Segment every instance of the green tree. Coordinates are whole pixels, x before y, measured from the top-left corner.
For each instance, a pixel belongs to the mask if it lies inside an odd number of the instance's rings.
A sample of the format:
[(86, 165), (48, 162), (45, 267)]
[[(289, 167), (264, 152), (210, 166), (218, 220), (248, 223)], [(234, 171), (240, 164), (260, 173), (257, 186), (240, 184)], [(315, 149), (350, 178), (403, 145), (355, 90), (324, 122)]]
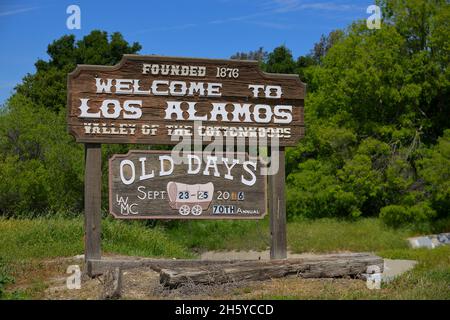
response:
[(17, 93), (8, 102), (6, 109), (0, 117), (0, 179), (2, 183), (0, 187), (0, 215), (38, 214), (48, 211), (80, 212), (82, 208), (83, 176), (83, 151), (82, 146), (74, 143), (73, 138), (68, 135), (65, 122), (65, 117), (63, 113), (58, 114), (46, 108), (36, 106), (27, 98)]
[(59, 111), (65, 109), (66, 103), (66, 92), (67, 74), (75, 68), (77, 64), (112, 65), (118, 63), (121, 59), (123, 54), (133, 54), (138, 52), (141, 48), (140, 44), (134, 42), (131, 46), (120, 33), (114, 33), (109, 37), (107, 32), (95, 30), (79, 41), (75, 41), (75, 35), (65, 35), (48, 46), (47, 52), (50, 58), (48, 62), (40, 59), (35, 63), (36, 71), (34, 74), (28, 74), (16, 88), (17, 93), (22, 95), (30, 99), (33, 105), (48, 108), (54, 111)]
[[(36, 73), (25, 76), (22, 83), (16, 87), (16, 92), (6, 103), (0, 114), (0, 178), (3, 182), (0, 186), (0, 215), (41, 214), (47, 212), (81, 212), (83, 204), (83, 146), (76, 143), (67, 131), (66, 116), (66, 90), (67, 74), (73, 70), (77, 64), (92, 64), (113, 65), (120, 61), (123, 54), (135, 53), (142, 47), (136, 43), (130, 45), (125, 41), (120, 33), (115, 33), (110, 36), (105, 32), (93, 31), (78, 42), (73, 35), (61, 37), (48, 46), (48, 53), (50, 57), (49, 61), (37, 60), (36, 65)], [(128, 146), (105, 146), (104, 151), (104, 162), (110, 153), (126, 150)]]
[(313, 70), (313, 67), (317, 65), (316, 61), (309, 55), (305, 55), (307, 56), (300, 56), (297, 60), (297, 67), (296, 72), (304, 83), (308, 83), (310, 81), (310, 77)]
[(266, 71), (272, 73), (281, 73), (286, 74), (295, 73), (296, 69), (296, 63), (294, 60), (291, 52), (286, 46), (282, 45), (274, 49), (274, 51), (269, 54), (267, 60), (265, 67)]
[[(381, 124), (407, 128), (411, 131), (411, 140), (417, 130), (421, 133), (422, 139), (432, 142), (450, 125), (450, 119), (441, 115), (450, 112), (448, 103), (450, 74), (448, 69), (449, 41), (447, 35), (449, 30), (448, 19), (443, 19), (449, 15), (450, 5), (437, 1), (422, 1), (427, 7), (433, 3), (433, 10), (426, 11), (431, 26), (425, 29), (426, 47), (420, 48), (413, 39), (424, 37), (420, 28), (414, 27), (414, 20), (401, 20), (402, 12), (409, 8), (409, 2), (399, 1), (389, 1), (393, 23), (384, 24), (380, 30), (368, 30), (363, 21), (353, 24), (348, 31), (348, 35), (333, 46), (322, 60), (322, 67), (317, 69), (309, 87), (314, 92), (310, 96), (310, 105), (318, 117), (333, 117), (343, 125), (350, 125), (356, 128), (360, 134), (372, 134), (375, 125)], [(403, 7), (399, 5), (393, 6), (392, 3), (406, 3)], [(417, 34), (410, 35), (415, 29)], [(410, 32), (404, 33), (405, 28)]]
[(308, 56), (313, 60), (315, 64), (320, 64), (322, 59), (323, 59), (334, 44), (335, 44), (344, 37), (344, 32), (341, 30), (333, 30), (326, 36), (322, 35), (319, 42), (315, 43), (313, 48)]
[[(309, 56), (315, 57), (315, 65), (303, 57), (297, 71), (308, 83), (308, 94), (305, 104), (306, 137), (294, 148), (287, 150), (287, 165), (290, 208), (299, 214), (322, 216), (326, 214), (315, 205), (326, 199), (324, 206), (335, 215), (378, 215), (381, 211), (383, 219), (393, 225), (404, 223), (420, 224), (448, 215), (448, 192), (445, 156), (446, 135), (440, 139), (437, 147), (432, 146), (445, 129), (450, 128), (449, 82), (449, 64), (450, 4), (446, 1), (417, 0), (411, 1), (389, 0), (380, 2), (385, 19), (380, 30), (369, 30), (363, 21), (354, 22), (345, 32), (338, 32), (330, 41), (324, 36)], [(312, 160), (320, 162), (320, 167), (310, 165)], [(303, 199), (307, 207), (299, 202), (296, 197)], [(338, 200), (341, 206), (330, 206)], [(337, 189), (343, 196), (336, 197)], [(344, 214), (335, 211), (338, 207)], [(325, 173), (321, 168), (328, 168)], [(299, 178), (311, 183), (304, 183)]]
[(267, 59), (268, 53), (269, 52), (265, 51), (263, 47), (260, 47), (260, 48), (254, 51), (244, 52), (238, 52), (234, 54), (230, 57), (230, 59), (243, 60), (253, 60), (258, 61), (261, 63), (265, 63)]
[(437, 145), (430, 149), (425, 150), (423, 159), (418, 161), (419, 173), (420, 178), (424, 181), (426, 190), (430, 195), (432, 206), (441, 218), (450, 217), (450, 129), (447, 129), (442, 137), (438, 141)]
[(378, 2), (382, 5), (385, 23), (394, 26), (405, 42), (405, 47), (408, 54), (405, 58), (410, 60), (410, 71), (409, 76), (412, 82), (416, 83), (418, 87), (417, 98), (417, 110), (421, 117), (428, 120), (425, 126), (430, 136), (429, 138), (434, 140), (441, 135), (444, 129), (449, 127), (450, 119), (441, 115), (450, 113), (450, 107), (447, 102), (450, 95), (449, 89), (450, 75), (449, 65), (450, 53), (450, 40), (448, 36), (450, 29), (450, 3), (445, 0), (412, 0), (408, 1), (398, 0), (383, 0)]

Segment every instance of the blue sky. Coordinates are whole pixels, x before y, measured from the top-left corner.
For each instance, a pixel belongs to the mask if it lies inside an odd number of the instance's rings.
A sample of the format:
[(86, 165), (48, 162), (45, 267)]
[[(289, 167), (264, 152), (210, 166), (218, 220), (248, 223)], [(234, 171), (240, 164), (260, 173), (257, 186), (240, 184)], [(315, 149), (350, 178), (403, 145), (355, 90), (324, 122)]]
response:
[[(142, 46), (141, 54), (154, 54), (176, 56), (218, 58), (229, 58), (234, 52), (254, 50), (262, 46), (269, 51), (283, 43), (292, 50), (294, 57), (308, 53), (320, 36), (338, 28), (344, 28), (354, 20), (367, 18), (366, 8), (375, 0), (321, 0), (317, 1), (305, 0), (204, 0), (176, 1), (172, 0), (144, 1), (99, 1), (23, 0), (0, 0), (0, 36), (2, 43), (0, 54), (0, 105), (12, 94), (15, 85), (27, 74), (35, 72), (34, 63), (38, 58), (47, 59), (46, 49), (48, 44), (65, 34), (74, 33), (78, 39), (96, 28), (110, 32), (120, 31), (128, 42), (138, 41)], [(81, 10), (81, 30), (68, 30), (66, 26), (67, 15), (66, 10), (70, 4), (77, 4)]]

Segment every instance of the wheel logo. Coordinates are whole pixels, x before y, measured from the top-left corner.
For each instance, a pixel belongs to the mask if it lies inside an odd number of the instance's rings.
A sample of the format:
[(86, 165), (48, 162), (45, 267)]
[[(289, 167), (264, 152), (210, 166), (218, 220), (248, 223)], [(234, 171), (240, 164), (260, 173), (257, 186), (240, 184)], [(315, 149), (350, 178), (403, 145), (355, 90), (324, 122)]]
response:
[(179, 213), (184, 216), (189, 215), (190, 211), (190, 209), (188, 205), (182, 205), (179, 209)]
[(201, 206), (197, 204), (192, 207), (191, 212), (194, 216), (198, 216), (201, 215), (202, 211), (202, 207)]

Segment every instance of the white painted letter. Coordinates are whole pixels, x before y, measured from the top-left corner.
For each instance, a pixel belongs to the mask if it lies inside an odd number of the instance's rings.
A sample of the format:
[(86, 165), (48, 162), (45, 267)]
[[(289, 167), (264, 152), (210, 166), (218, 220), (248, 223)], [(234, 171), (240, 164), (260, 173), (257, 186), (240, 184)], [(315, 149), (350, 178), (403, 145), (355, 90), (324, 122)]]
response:
[(251, 122), (250, 104), (244, 104), (242, 105), (237, 103), (233, 103), (234, 108), (233, 113), (233, 122), (238, 122), (240, 121), (240, 117), (244, 116), (244, 121), (242, 122)]
[(216, 177), (220, 177), (220, 174), (218, 170), (217, 163), (217, 157), (209, 156), (207, 156), (207, 163), (205, 168), (203, 172), (203, 175), (209, 175), (209, 168), (212, 167), (214, 168), (214, 176)]
[[(160, 171), (159, 175), (162, 176), (166, 176), (172, 174), (172, 173), (174, 169), (174, 163), (172, 157), (165, 155), (161, 155), (160, 157), (159, 155), (160, 165)], [(165, 170), (164, 163), (164, 161), (169, 161), (170, 165), (170, 168), (167, 170)]]
[[(133, 162), (129, 160), (122, 160), (120, 164), (120, 177), (123, 184), (128, 185), (134, 182), (135, 178), (135, 167)], [(131, 168), (131, 177), (130, 179), (126, 179), (124, 175), (124, 166), (127, 165)]]
[(256, 172), (256, 168), (257, 164), (255, 162), (249, 161), (245, 161), (243, 165), (244, 170), (248, 172), (252, 177), (252, 179), (250, 180), (245, 179), (243, 175), (241, 177), (241, 182), (246, 185), (249, 186), (250, 186), (254, 185), (256, 181), (256, 177), (255, 173), (248, 168), (248, 166), (252, 166), (255, 170)]
[(264, 85), (248, 85), (249, 89), (252, 89), (253, 93), (253, 97), (256, 98), (259, 96), (259, 92), (261, 89), (264, 90)]
[[(189, 154), (188, 157), (188, 169), (187, 174), (198, 174), (201, 168), (201, 162), (202, 162), (200, 157), (198, 156)], [(190, 161), (194, 159), (195, 159), (198, 164), (198, 166), (194, 171), (193, 168), (193, 161)]]
[(133, 80), (131, 79), (116, 79), (116, 88), (115, 92), (118, 94), (129, 94), (133, 93), (132, 88), (131, 90), (131, 85), (133, 82)]
[(232, 164), (230, 167), (228, 164), (228, 158), (224, 158), (223, 161), (228, 170), (227, 174), (224, 175), (224, 178), (229, 180), (233, 180), (233, 176), (231, 175), (231, 171), (234, 166), (239, 163), (239, 160), (235, 159), (232, 160)]
[(141, 163), (141, 176), (139, 178), (140, 181), (149, 179), (154, 177), (154, 169), (150, 174), (146, 174), (145, 165), (145, 163), (147, 159), (146, 157), (140, 157), (139, 160)]
[(213, 107), (213, 109), (211, 112), (211, 116), (210, 121), (217, 121), (217, 116), (220, 115), (221, 115), (222, 119), (222, 121), (229, 121), (228, 118), (228, 114), (226, 110), (226, 103), (212, 103)]
[[(123, 118), (126, 119), (139, 119), (142, 115), (142, 108), (141, 110), (142, 105), (142, 101), (140, 100), (126, 100), (124, 103), (124, 110), (127, 112), (124, 112)], [(131, 106), (134, 105), (136, 106)]]
[(168, 91), (158, 91), (157, 89), (158, 85), (162, 84), (167, 85), (168, 85), (168, 81), (164, 80), (156, 80), (154, 81), (153, 82), (151, 88), (153, 95), (158, 96), (158, 95), (162, 95), (166, 96), (170, 94), (169, 93)]
[(220, 91), (220, 89), (222, 86), (222, 84), (220, 83), (208, 83), (207, 91), (208, 93), (207, 95), (211, 97), (215, 97), (213, 96), (219, 97), (222, 95)]
[(79, 108), (81, 112), (81, 114), (77, 117), (82, 118), (100, 118), (100, 111), (99, 111), (96, 113), (88, 113), (89, 107), (87, 104), (87, 103), (89, 100), (90, 99), (80, 98), (81, 104)]
[(274, 123), (280, 123), (287, 124), (292, 122), (292, 106), (288, 105), (276, 105), (274, 109), (274, 114), (275, 116)]
[[(260, 123), (268, 123), (271, 121), (273, 114), (270, 106), (268, 105), (260, 105), (260, 104), (254, 106), (254, 118), (255, 122)], [(265, 109), (265, 111), (264, 118), (261, 117), (260, 109)]]
[(183, 112), (181, 108), (181, 102), (173, 101), (167, 101), (167, 106), (165, 112), (165, 117), (164, 119), (168, 120), (172, 120), (172, 114), (176, 113), (176, 120), (183, 120)]
[(207, 115), (201, 116), (195, 116), (196, 112), (195, 105), (196, 107), (196, 102), (187, 102), (189, 107), (187, 113), (188, 111), (189, 117), (188, 115), (188, 120), (197, 121), (206, 121), (207, 119)]
[[(120, 102), (116, 100), (104, 100), (102, 104), (101, 109), (102, 113), (105, 118), (110, 118), (115, 119), (119, 117), (122, 109), (120, 105)], [(109, 113), (109, 104), (113, 104), (114, 106), (114, 111), (113, 113)]]
[[(282, 91), (281, 86), (272, 86), (268, 85), (265, 90), (265, 97), (268, 98), (273, 98), (277, 99), (281, 98), (282, 94)], [(275, 92), (275, 96), (272, 96), (272, 90), (276, 90)]]
[(95, 78), (97, 90), (96, 93), (111, 93), (112, 79), (105, 79), (107, 80), (102, 82), (102, 79), (100, 78)]

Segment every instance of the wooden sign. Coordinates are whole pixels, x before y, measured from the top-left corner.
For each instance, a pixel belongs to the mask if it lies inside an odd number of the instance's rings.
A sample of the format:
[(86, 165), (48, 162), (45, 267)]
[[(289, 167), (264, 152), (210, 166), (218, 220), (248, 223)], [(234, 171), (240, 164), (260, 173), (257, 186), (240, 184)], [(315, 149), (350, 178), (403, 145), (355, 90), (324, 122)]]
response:
[(266, 213), (267, 196), (266, 191), (266, 176), (261, 175), (261, 163), (256, 160), (248, 159), (247, 154), (235, 154), (233, 158), (203, 155), (199, 153), (184, 154), (179, 158), (168, 151), (132, 151), (124, 155), (114, 155), (109, 161), (109, 198), (110, 212), (115, 218), (133, 219), (262, 219)]
[(91, 143), (115, 143), (178, 144), (183, 138), (200, 137), (202, 144), (208, 144), (214, 138), (268, 139), (269, 144), (276, 139), (280, 146), (294, 146), (304, 134), (303, 112), (305, 91), (305, 86), (296, 75), (269, 74), (260, 71), (256, 61), (197, 59), (132, 55), (124, 55), (121, 62), (114, 66), (99, 66), (79, 65), (68, 77), (68, 129), (78, 142)]

